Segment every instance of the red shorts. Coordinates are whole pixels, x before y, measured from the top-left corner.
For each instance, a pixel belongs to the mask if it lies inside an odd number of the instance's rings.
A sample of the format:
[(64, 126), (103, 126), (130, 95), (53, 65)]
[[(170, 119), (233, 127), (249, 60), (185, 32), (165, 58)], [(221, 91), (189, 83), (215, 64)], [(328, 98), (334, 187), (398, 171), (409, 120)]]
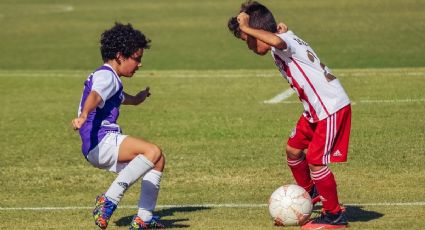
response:
[(347, 105), (335, 113), (324, 119), (315, 123), (311, 123), (303, 116), (301, 116), (287, 143), (291, 147), (304, 150), (307, 149), (306, 159), (309, 164), (320, 165), (325, 165), (336, 162), (347, 162), (348, 147), (351, 125), (351, 105)]

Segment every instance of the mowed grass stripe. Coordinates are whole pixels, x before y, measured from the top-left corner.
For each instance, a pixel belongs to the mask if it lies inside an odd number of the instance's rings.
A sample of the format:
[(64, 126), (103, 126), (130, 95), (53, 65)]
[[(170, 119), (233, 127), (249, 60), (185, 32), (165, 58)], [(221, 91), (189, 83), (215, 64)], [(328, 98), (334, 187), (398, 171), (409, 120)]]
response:
[[(152, 71), (139, 70), (134, 76), (161, 78), (203, 78), (228, 77), (232, 78), (253, 77), (274, 77), (279, 76), (279, 72), (275, 70), (207, 70), (150, 70)], [(66, 70), (45, 70), (47, 71), (40, 70), (28, 71), (24, 70), (24, 71), (19, 70), (13, 71), (6, 71), (2, 70), (4, 71), (0, 71), (0, 77), (84, 77), (91, 73), (94, 70), (80, 70), (76, 71)]]
[[(136, 74), (136, 76), (148, 77), (181, 78), (200, 78), (205, 77), (209, 78), (222, 77), (238, 78), (251, 77), (273, 77), (280, 76), (280, 72), (275, 69), (253, 70), (246, 69), (230, 70), (145, 70), (141, 69)], [(377, 76), (401, 76), (399, 75), (408, 76), (425, 76), (425, 67), (419, 68), (384, 68), (362, 69), (333, 69), (337, 76), (348, 77)], [(33, 71), (25, 70), (0, 70), (0, 77), (83, 77), (88, 75), (93, 70), (31, 70)]]

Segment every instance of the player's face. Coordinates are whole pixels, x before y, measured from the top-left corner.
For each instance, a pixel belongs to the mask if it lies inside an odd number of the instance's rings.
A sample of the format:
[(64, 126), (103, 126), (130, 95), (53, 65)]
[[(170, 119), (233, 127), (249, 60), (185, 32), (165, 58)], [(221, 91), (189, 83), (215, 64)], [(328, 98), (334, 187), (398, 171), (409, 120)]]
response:
[(260, 40), (246, 34), (242, 32), (240, 38), (245, 41), (246, 41), (248, 48), (258, 55), (266, 55), (270, 48), (270, 46)]
[(137, 70), (142, 66), (141, 60), (143, 56), (143, 49), (140, 49), (137, 51), (132, 55), (128, 58), (124, 58), (124, 59), (121, 64), (121, 67), (120, 72), (122, 76), (128, 77), (132, 77)]

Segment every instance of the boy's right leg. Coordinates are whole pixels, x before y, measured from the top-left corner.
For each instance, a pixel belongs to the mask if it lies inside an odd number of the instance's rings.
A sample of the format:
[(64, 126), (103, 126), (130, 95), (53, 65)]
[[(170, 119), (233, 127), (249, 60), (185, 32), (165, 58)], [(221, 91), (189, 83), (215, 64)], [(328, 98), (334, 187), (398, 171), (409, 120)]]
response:
[(312, 180), (310, 171), (309, 166), (306, 160), (305, 153), (300, 149), (293, 148), (287, 144), (286, 150), (287, 158), (287, 163), (290, 169), (297, 184), (305, 189), (309, 194), (312, 200), (313, 205), (321, 201), (317, 189)]
[(304, 188), (310, 195), (312, 199), (313, 204), (317, 203), (320, 200), (316, 189), (310, 174), (309, 166), (307, 162), (306, 155), (307, 154), (306, 150), (309, 146), (311, 138), (314, 132), (315, 125), (308, 122), (308, 120), (302, 115), (301, 115), (287, 142), (286, 151), (287, 163), (292, 173), (294, 178), (298, 185)]
[(304, 153), (302, 149), (297, 149), (287, 145), (286, 150), (287, 159), (287, 163), (290, 169), (297, 184), (302, 187), (308, 192), (312, 191), (313, 187), (313, 180), (311, 179), (309, 166), (306, 160), (305, 154)]

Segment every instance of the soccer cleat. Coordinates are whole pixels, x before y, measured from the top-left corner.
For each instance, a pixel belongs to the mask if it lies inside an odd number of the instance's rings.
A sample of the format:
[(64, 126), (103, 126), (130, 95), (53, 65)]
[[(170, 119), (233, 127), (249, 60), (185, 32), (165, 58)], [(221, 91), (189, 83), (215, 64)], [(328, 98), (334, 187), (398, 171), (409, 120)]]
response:
[(164, 228), (166, 227), (162, 224), (158, 222), (159, 218), (158, 216), (153, 216), (151, 220), (148, 222), (143, 221), (139, 216), (135, 215), (131, 221), (129, 229), (132, 230), (151, 229), (159, 229)]
[(329, 212), (322, 212), (320, 216), (312, 220), (301, 227), (301, 229), (331, 229), (346, 228), (348, 225), (348, 220), (345, 214), (345, 209), (341, 209), (337, 214), (333, 214)]
[(315, 185), (313, 185), (309, 193), (309, 194), (311, 198), (313, 206), (314, 205), (319, 202), (321, 201), (320, 196)]
[(110, 218), (117, 206), (116, 204), (115, 204), (111, 201), (103, 194), (96, 198), (96, 202), (95, 207), (93, 211), (93, 215), (95, 223), (98, 226), (102, 229), (106, 229)]

